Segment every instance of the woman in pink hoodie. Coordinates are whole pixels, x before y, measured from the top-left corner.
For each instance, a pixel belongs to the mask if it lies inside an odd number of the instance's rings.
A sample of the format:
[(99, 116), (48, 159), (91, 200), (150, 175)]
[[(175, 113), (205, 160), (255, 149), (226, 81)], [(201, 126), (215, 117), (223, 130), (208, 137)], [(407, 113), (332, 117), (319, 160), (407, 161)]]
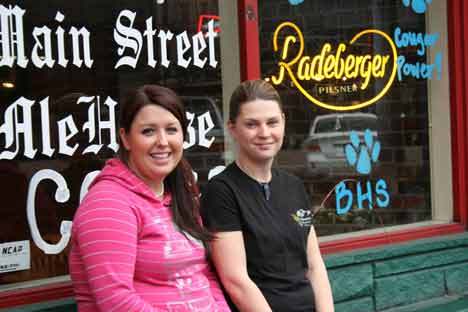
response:
[(187, 127), (186, 115), (180, 98), (170, 89), (154, 85), (146, 85), (131, 92), (121, 104), (120, 113), (120, 137), (121, 145), (119, 157), (108, 161), (100, 174), (94, 181), (89, 191), (75, 214), (72, 233), (72, 246), (69, 265), (79, 312), (104, 312), (133, 311), (147, 312), (162, 311), (230, 311), (215, 276), (206, 260), (204, 244), (213, 237), (200, 224), (198, 192), (190, 166), (183, 157), (183, 143)]

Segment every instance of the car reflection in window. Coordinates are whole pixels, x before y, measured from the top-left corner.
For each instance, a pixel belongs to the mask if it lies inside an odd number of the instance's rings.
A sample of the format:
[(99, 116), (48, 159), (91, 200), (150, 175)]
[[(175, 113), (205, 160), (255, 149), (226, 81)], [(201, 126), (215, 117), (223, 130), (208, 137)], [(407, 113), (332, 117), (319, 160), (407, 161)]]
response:
[(377, 137), (377, 115), (370, 113), (336, 113), (317, 116), (312, 123), (309, 133), (309, 137), (303, 142), (303, 147), (305, 151), (308, 171), (312, 175), (356, 175), (358, 174), (353, 167), (348, 164), (346, 159), (344, 146), (350, 142), (350, 135), (351, 131), (355, 131), (358, 135), (363, 145), (364, 130), (370, 129), (375, 140)]
[(199, 187), (202, 192), (210, 175), (211, 170), (217, 166), (224, 165), (225, 154), (224, 151), (224, 137), (223, 120), (220, 108), (221, 106), (221, 99), (207, 96), (182, 96), (186, 111), (191, 117), (190, 124), (187, 137), (184, 144), (186, 149), (185, 157), (191, 165), (197, 180)]

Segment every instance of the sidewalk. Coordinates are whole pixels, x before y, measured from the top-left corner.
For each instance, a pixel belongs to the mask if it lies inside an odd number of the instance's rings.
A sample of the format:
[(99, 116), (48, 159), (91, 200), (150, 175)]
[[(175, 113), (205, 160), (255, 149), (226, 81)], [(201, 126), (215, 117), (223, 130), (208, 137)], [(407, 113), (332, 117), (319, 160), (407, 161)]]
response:
[(423, 302), (416, 303), (412, 305), (396, 308), (388, 309), (381, 312), (468, 312), (468, 293), (463, 296), (454, 296), (452, 297), (448, 296), (440, 298), (437, 298)]
[(468, 297), (465, 297), (449, 303), (438, 305), (428, 309), (418, 310), (413, 311), (415, 312), (464, 312), (468, 312)]
[[(468, 312), (468, 295), (461, 297), (450, 297), (438, 298), (428, 301), (415, 304), (414, 305), (397, 308), (389, 309), (381, 312)], [(68, 299), (41, 303), (37, 304), (5, 309), (0, 309), (0, 312), (72, 312), (76, 312), (76, 306), (72, 298)]]

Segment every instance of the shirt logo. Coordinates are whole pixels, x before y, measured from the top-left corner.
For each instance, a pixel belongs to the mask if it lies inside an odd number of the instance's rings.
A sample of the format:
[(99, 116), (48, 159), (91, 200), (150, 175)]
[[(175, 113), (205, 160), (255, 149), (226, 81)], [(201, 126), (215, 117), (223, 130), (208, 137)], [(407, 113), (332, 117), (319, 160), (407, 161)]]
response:
[(307, 227), (311, 226), (312, 222), (312, 216), (311, 211), (302, 209), (298, 210), (297, 209), (296, 213), (292, 214), (291, 215), (294, 221), (298, 223), (301, 227)]

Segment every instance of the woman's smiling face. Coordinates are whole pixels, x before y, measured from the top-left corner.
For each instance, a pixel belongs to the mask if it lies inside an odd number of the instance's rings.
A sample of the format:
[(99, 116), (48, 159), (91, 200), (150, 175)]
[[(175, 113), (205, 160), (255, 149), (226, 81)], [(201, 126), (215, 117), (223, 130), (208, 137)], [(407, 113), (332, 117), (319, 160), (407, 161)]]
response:
[(137, 175), (152, 188), (158, 189), (164, 178), (172, 172), (182, 158), (183, 150), (183, 132), (182, 127), (179, 121), (171, 112), (156, 104), (149, 104), (142, 107), (135, 117), (128, 132), (121, 128), (120, 135), (123, 147), (128, 151), (128, 164), (135, 174)]
[(247, 157), (250, 161), (257, 162), (272, 161), (275, 156), (281, 148), (283, 141), (285, 126), (285, 122), (284, 115), (277, 101), (257, 99), (242, 104), (240, 108), (239, 113), (234, 122), (229, 122), (229, 127), (231, 134), (239, 146), (239, 154), (243, 157)]

